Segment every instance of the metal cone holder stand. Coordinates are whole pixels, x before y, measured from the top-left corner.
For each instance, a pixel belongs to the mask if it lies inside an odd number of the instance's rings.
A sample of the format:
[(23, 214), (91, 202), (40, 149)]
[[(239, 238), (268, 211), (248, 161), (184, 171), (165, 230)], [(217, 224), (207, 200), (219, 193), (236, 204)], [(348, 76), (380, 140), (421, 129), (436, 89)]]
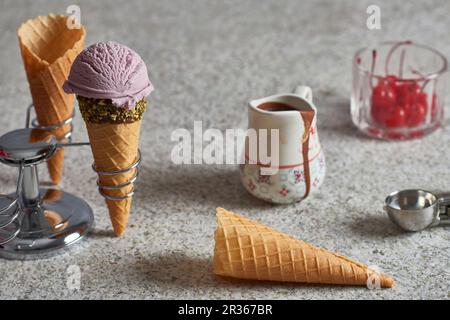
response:
[[(58, 124), (50, 126), (40, 126), (37, 120), (30, 121), (32, 105), (28, 108), (25, 128), (11, 131), (0, 137), (0, 162), (8, 166), (19, 168), (19, 173), (15, 193), (8, 195), (0, 195), (0, 257), (16, 259), (27, 259), (44, 258), (52, 255), (59, 250), (64, 249), (81, 240), (92, 228), (94, 221), (93, 212), (89, 205), (83, 200), (54, 186), (42, 186), (39, 182), (37, 170), (37, 165), (43, 163), (53, 156), (58, 148), (85, 146), (90, 143), (72, 143), (71, 138), (73, 127), (73, 116)], [(70, 130), (63, 139), (63, 141), (59, 141), (53, 136), (44, 133), (67, 125), (71, 126)]]

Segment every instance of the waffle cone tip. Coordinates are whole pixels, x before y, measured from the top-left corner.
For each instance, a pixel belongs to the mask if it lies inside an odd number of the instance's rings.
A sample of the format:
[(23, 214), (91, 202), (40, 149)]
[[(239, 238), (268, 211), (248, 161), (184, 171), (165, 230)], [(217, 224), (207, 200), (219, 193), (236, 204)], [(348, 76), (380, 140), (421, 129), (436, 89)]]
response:
[(118, 237), (122, 236), (125, 232), (127, 225), (128, 225), (129, 215), (131, 204), (130, 198), (125, 200), (106, 200), (112, 225), (113, 226), (114, 234)]
[(387, 275), (373, 270), (368, 267), (367, 274), (367, 279), (366, 283), (368, 288), (391, 288), (395, 287), (395, 283), (396, 284), (394, 279)]
[(113, 223), (113, 230), (116, 237), (120, 237), (124, 235), (125, 233), (126, 228), (119, 224), (117, 224), (113, 222), (112, 225)]
[(391, 288), (395, 287), (396, 284), (394, 279), (386, 275), (382, 274), (381, 277), (381, 287), (384, 288)]

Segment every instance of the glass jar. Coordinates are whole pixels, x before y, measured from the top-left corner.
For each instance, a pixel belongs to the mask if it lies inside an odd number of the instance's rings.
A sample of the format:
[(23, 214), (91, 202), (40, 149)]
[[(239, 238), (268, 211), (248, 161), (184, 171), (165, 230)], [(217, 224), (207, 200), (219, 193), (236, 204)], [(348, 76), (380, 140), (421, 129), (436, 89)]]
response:
[(429, 47), (412, 43), (410, 40), (403, 42), (384, 42), (373, 48), (364, 48), (356, 52), (353, 62), (353, 84), (351, 102), (351, 113), (353, 123), (362, 131), (370, 136), (390, 140), (400, 140), (417, 138), (432, 132), (440, 126), (444, 119), (444, 110), (447, 70), (447, 60), (441, 53)]

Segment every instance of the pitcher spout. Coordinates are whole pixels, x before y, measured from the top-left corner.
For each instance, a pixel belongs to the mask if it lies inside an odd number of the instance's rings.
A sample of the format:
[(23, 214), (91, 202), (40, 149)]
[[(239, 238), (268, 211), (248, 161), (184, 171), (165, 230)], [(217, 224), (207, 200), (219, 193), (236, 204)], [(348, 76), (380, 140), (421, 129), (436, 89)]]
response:
[[(313, 96), (311, 88), (306, 86), (297, 86), (292, 94), (279, 94), (270, 96), (263, 98), (251, 100), (249, 103), (249, 107), (255, 111), (261, 113), (270, 113), (271, 110), (267, 108), (263, 108), (269, 103), (277, 103), (286, 105), (290, 107), (282, 110), (275, 110), (278, 111), (283, 111), (287, 113), (294, 111), (316, 111), (313, 102)], [(276, 115), (272, 113), (272, 115)]]

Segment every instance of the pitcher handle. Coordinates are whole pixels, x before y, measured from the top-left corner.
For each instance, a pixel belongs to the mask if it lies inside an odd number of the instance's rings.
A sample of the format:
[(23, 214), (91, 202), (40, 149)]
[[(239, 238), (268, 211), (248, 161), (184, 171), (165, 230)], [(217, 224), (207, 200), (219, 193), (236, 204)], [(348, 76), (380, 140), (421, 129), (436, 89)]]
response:
[(294, 93), (304, 99), (310, 103), (312, 103), (313, 98), (313, 94), (311, 88), (307, 86), (298, 86), (294, 91)]

